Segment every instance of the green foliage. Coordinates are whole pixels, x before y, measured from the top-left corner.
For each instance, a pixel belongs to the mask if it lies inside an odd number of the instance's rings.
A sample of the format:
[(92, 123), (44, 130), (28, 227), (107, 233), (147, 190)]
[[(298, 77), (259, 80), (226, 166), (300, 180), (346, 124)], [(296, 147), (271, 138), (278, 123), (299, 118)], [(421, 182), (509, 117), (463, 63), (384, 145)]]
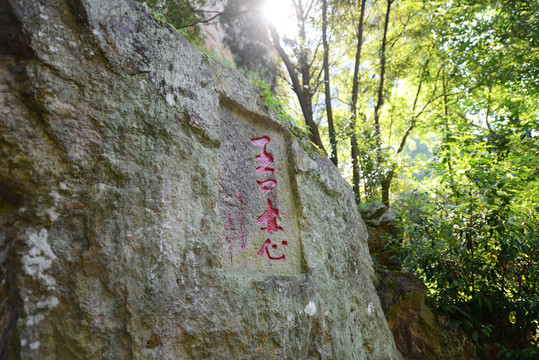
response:
[(403, 180), (407, 188), (413, 190), (404, 196), (401, 205), (403, 212), (402, 222), (405, 236), (402, 252), (404, 265), (418, 274), (427, 283), (432, 301), (456, 322), (466, 328), (482, 358), (535, 359), (539, 357), (539, 253), (539, 144), (536, 131), (539, 127), (539, 116), (537, 84), (537, 38), (522, 36), (524, 30), (530, 34), (537, 33), (537, 2), (471, 1), (462, 0), (438, 5), (432, 10), (433, 35), (443, 63), (442, 100), (434, 110), (439, 114), (424, 128), (438, 135), (436, 157), (415, 172), (428, 174), (423, 180)]
[(430, 177), (415, 184), (416, 191), (409, 194), (401, 204), (403, 211), (402, 223), (404, 231), (403, 262), (424, 280), (436, 305), (467, 329), (483, 358), (488, 359), (495, 355), (513, 359), (535, 359), (539, 354), (537, 343), (539, 332), (539, 205), (539, 140), (512, 135), (502, 141), (491, 136), (484, 142), (479, 142), (484, 136), (462, 136), (458, 142), (453, 141), (450, 153), (447, 149), (439, 151), (437, 161), (428, 164)]
[(537, 89), (537, 71), (539, 67), (539, 2), (535, 0), (529, 1), (511, 1), (489, 0), (474, 1), (468, 0), (461, 0), (453, 2), (445, 2), (433, 9), (440, 24), (435, 30), (440, 44), (444, 48), (449, 60), (455, 67), (455, 75), (467, 77), (470, 85), (489, 86), (493, 84), (501, 84), (519, 91), (523, 89)]
[(204, 39), (200, 27), (198, 23), (204, 19), (204, 13), (196, 8), (205, 4), (207, 0), (188, 1), (184, 0), (169, 0), (165, 1), (151, 0), (136, 0), (149, 8), (157, 20), (171, 26), (179, 32), (189, 41), (194, 44), (199, 45), (203, 43)]
[(264, 99), (267, 105), (270, 109), (276, 113), (280, 121), (284, 124), (296, 127), (296, 124), (292, 116), (285, 112), (283, 103), (280, 99), (276, 98), (267, 84), (259, 80), (257, 80), (253, 83), (261, 88), (261, 95)]
[(260, 87), (261, 91), (261, 95), (269, 109), (275, 113), (282, 124), (286, 126), (290, 132), (292, 136), (294, 136), (305, 149), (309, 151), (313, 151), (317, 153), (321, 156), (325, 156), (316, 145), (308, 141), (309, 130), (304, 123), (297, 123), (292, 116), (285, 111), (285, 106), (282, 101), (274, 95), (267, 84), (259, 80), (255, 80), (254, 84)]

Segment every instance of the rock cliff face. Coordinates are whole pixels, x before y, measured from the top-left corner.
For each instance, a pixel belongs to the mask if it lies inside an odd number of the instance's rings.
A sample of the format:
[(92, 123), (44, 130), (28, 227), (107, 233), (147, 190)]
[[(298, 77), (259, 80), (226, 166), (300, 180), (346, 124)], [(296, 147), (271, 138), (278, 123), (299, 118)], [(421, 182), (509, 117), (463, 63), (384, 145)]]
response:
[(328, 160), (304, 149), (309, 144), (295, 138), (268, 111), (256, 88), (239, 74), (202, 55), (173, 30), (156, 22), (143, 8), (128, 0), (0, 0), (0, 271), (0, 359), (400, 359), (373, 285), (373, 272), (366, 241), (366, 230), (355, 206), (349, 186)]

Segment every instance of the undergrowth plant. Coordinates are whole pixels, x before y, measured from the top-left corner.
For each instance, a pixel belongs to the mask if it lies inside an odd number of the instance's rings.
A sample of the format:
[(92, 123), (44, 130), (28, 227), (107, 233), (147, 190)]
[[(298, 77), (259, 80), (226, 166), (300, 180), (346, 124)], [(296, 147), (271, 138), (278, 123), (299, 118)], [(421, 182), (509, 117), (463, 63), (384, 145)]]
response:
[(274, 96), (268, 85), (263, 82), (259, 80), (255, 80), (254, 84), (260, 87), (261, 91), (261, 95), (264, 99), (268, 107), (276, 113), (280, 121), (285, 124), (289, 124), (295, 128), (296, 124), (292, 116), (286, 113), (282, 101)]
[(310, 134), (309, 133), (309, 129), (305, 127), (303, 123), (297, 123), (292, 116), (285, 111), (285, 107), (282, 101), (275, 96), (267, 84), (259, 80), (255, 80), (253, 83), (261, 88), (261, 95), (270, 109), (276, 113), (279, 120), (290, 129), (294, 131), (299, 131), (306, 135)]
[(450, 167), (445, 160), (447, 155), (440, 151), (438, 160), (429, 163), (429, 177), (414, 184), (415, 191), (407, 195), (401, 204), (404, 239), (402, 250), (404, 266), (413, 271), (427, 284), (431, 301), (451, 318), (454, 324), (464, 327), (475, 344), (481, 359), (539, 359), (539, 204), (536, 196), (539, 168), (539, 144), (537, 139), (519, 137), (515, 134), (507, 139), (511, 146), (500, 151), (500, 147), (490, 142), (469, 142), (460, 145), (458, 158), (452, 157)]

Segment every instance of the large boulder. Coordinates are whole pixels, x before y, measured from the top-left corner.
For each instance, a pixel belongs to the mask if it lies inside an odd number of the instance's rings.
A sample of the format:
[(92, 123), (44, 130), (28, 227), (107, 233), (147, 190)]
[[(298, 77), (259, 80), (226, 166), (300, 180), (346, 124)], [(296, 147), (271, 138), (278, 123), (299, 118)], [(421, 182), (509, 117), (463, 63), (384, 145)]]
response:
[(373, 269), (367, 246), (367, 232), (354, 203), (350, 188), (327, 158), (319, 157), (302, 137), (295, 136), (269, 112), (257, 89), (241, 75), (200, 53), (169, 26), (157, 22), (142, 6), (127, 0), (0, 0), (0, 276), (0, 359), (400, 359), (373, 284)]

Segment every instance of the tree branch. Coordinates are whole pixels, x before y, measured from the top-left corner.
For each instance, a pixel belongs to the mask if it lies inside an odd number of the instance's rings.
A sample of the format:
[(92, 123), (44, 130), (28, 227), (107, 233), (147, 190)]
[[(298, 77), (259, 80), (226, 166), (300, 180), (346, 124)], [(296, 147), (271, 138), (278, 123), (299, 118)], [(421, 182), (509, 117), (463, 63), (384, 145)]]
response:
[(279, 55), (283, 61), (291, 79), (292, 83), (293, 89), (296, 94), (305, 119), (306, 125), (310, 128), (309, 137), (312, 142), (325, 152), (325, 149), (323, 145), (319, 134), (318, 127), (314, 121), (312, 115), (312, 110), (304, 92), (294, 66), (286, 53), (280, 44), (280, 39), (275, 27), (269, 25), (269, 29), (273, 40), (274, 45)]
[[(222, 16), (227, 16), (234, 17), (242, 15), (248, 13), (253, 12), (250, 10), (246, 10), (240, 12), (234, 13), (218, 12), (213, 16), (207, 19), (199, 20), (196, 21), (190, 24), (179, 27), (178, 28), (178, 29), (182, 29), (192, 27), (201, 24), (205, 24), (209, 23), (217, 18), (217, 17)], [(209, 11), (203, 11), (206, 12), (211, 12)], [(216, 13), (214, 12), (212, 11), (212, 13)]]

